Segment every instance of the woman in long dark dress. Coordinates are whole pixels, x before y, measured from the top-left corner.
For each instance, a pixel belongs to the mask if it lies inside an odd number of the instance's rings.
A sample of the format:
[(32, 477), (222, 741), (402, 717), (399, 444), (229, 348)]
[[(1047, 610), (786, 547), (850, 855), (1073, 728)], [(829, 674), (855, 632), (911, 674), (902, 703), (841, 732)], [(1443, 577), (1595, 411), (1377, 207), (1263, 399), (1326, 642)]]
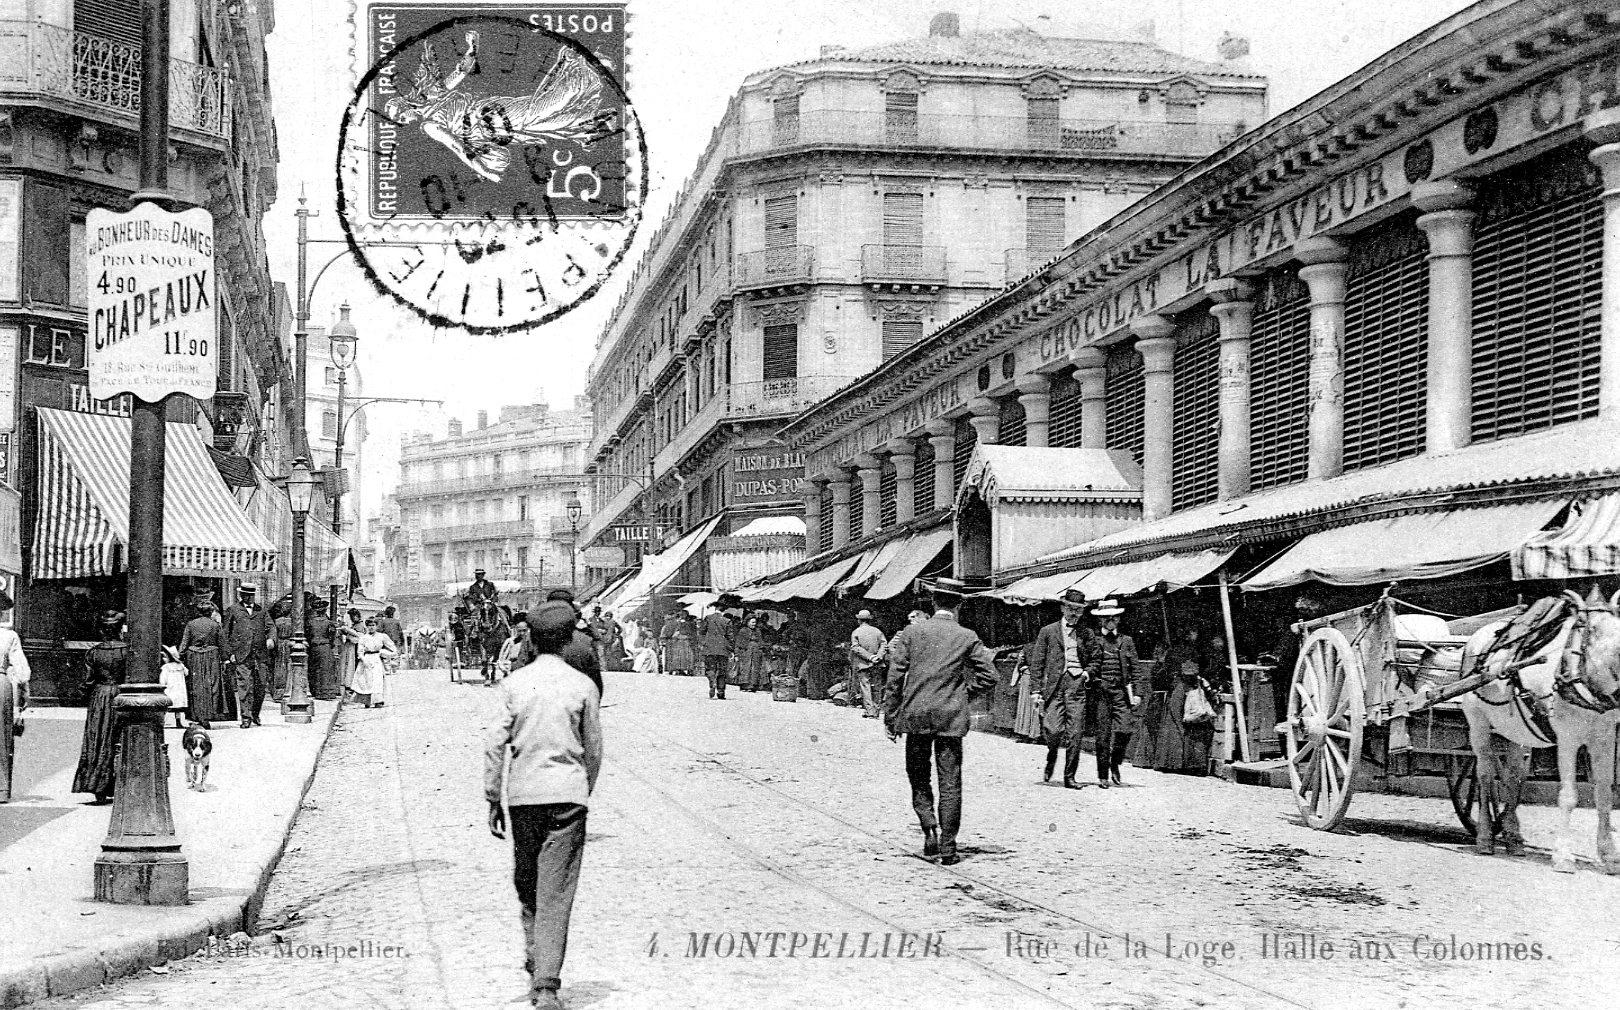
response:
[(336, 658), (333, 646), (334, 628), (327, 605), (311, 594), (305, 598), (309, 616), (307, 621), (309, 652), (310, 693), (316, 699), (329, 701), (338, 699), (341, 694), (341, 686), (338, 680)]
[(738, 683), (741, 690), (753, 692), (768, 686), (765, 670), (765, 650), (757, 616), (750, 615), (737, 632), (735, 646), (738, 668)]
[(95, 794), (95, 803), (104, 804), (111, 800), (114, 789), (114, 758), (117, 728), (114, 701), (127, 675), (127, 645), (118, 638), (125, 615), (116, 611), (108, 611), (100, 621), (101, 641), (88, 652), (85, 661), (85, 682), (89, 692), (81, 752), (71, 791)]
[(188, 672), (187, 679), (188, 714), (190, 719), (207, 727), (211, 722), (231, 719), (230, 713), (220, 707), (222, 698), (227, 695), (221, 663), (222, 639), (221, 626), (208, 615), (212, 605), (205, 601), (198, 604), (198, 615), (188, 622), (183, 630), (179, 652)]

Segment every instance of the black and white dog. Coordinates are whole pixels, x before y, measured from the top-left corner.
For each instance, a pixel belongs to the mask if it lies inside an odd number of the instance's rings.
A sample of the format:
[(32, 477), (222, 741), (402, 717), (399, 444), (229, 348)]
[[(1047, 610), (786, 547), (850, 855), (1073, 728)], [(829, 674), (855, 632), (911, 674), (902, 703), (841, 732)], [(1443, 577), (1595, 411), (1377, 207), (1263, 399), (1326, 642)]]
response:
[(202, 724), (192, 722), (185, 731), (182, 737), (181, 745), (185, 755), (185, 765), (188, 788), (198, 791), (205, 791), (205, 782), (209, 768), (212, 746), (211, 737)]

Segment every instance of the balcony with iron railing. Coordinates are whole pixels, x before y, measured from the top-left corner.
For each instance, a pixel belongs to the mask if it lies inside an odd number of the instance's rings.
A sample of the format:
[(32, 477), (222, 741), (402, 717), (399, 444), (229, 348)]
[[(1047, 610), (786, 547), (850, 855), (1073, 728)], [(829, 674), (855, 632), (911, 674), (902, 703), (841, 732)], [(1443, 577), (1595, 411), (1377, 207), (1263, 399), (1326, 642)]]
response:
[(399, 500), (493, 489), (515, 489), (566, 479), (581, 472), (578, 466), (572, 467), (550, 467), (477, 474), (441, 480), (402, 483), (394, 493)]
[(738, 254), (735, 280), (738, 291), (808, 283), (814, 279), (815, 260), (814, 247), (805, 245), (791, 245)]
[[(134, 130), (138, 128), (142, 74), (141, 48), (52, 25), (10, 20), (0, 22), (0, 104), (35, 98), (58, 101), (85, 117), (107, 119)], [(173, 58), (169, 67), (170, 127), (229, 142), (231, 135), (233, 89), (230, 75), (225, 71)]]
[(832, 395), (855, 380), (857, 376), (838, 376), (818, 375), (785, 378), (730, 384), (729, 395), (729, 416), (750, 416), (792, 414), (809, 407)]
[(878, 244), (862, 245), (862, 282), (866, 284), (896, 284), (940, 286), (946, 284), (946, 249), (941, 246)]
[(533, 520), (508, 520), (426, 528), (422, 530), (423, 543), (437, 543), (455, 541), (502, 539), (509, 537), (533, 537), (537, 531)]
[(1161, 121), (1105, 119), (1044, 119), (1019, 116), (923, 114), (895, 114), (882, 111), (806, 110), (793, 118), (756, 120), (740, 124), (736, 153), (744, 155), (803, 145), (846, 145), (850, 146), (1046, 152), (1079, 155), (1159, 155), (1190, 158), (1205, 156), (1239, 136), (1247, 127), (1240, 123), (1172, 123)]

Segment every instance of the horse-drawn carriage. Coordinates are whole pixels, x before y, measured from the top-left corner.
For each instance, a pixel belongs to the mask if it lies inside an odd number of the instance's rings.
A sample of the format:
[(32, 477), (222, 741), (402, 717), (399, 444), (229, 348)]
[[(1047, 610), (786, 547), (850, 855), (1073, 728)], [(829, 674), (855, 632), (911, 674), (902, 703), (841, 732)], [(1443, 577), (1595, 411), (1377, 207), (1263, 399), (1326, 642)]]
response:
[(1343, 821), (1358, 773), (1376, 770), (1387, 776), (1443, 772), (1458, 819), (1476, 839), (1476, 850), (1488, 853), (1500, 837), (1511, 854), (1521, 846), (1515, 812), (1532, 748), (1557, 746), (1563, 818), (1555, 869), (1574, 869), (1567, 844), (1568, 816), (1575, 803), (1576, 750), (1586, 745), (1599, 821), (1598, 851), (1606, 869), (1620, 871), (1607, 828), (1620, 697), (1620, 620), (1613, 601), (1567, 593), (1520, 607), (1449, 620), (1405, 606), (1387, 593), (1374, 603), (1295, 625), (1304, 638), (1290, 687), (1286, 721), (1280, 724), (1293, 793), (1306, 824), (1329, 831)]
[(476, 669), (480, 683), (493, 683), (496, 664), (502, 645), (511, 633), (510, 615), (506, 608), (488, 599), (467, 602), (456, 608), (457, 620), (451, 623), (447, 637), (450, 679), (454, 683), (462, 682), (464, 671)]

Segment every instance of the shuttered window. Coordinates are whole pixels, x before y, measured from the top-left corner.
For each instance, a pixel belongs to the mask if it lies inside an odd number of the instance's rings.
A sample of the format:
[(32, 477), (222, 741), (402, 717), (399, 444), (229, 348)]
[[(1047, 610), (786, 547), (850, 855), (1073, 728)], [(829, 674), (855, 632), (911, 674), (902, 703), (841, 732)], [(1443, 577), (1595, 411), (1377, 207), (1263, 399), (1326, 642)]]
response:
[(997, 443), (1001, 445), (1024, 446), (1027, 430), (1025, 409), (1015, 396), (1007, 396), (1000, 401), (998, 436)]
[(1056, 146), (1059, 140), (1059, 98), (1033, 98), (1027, 100), (1027, 113), (1028, 135), (1030, 142), (1038, 146)]
[(818, 545), (818, 549), (822, 551), (830, 550), (833, 545), (833, 503), (830, 485), (824, 485), (821, 497), (821, 516)]
[(775, 249), (791, 247), (798, 245), (797, 226), (798, 217), (797, 208), (797, 196), (787, 195), (765, 199), (765, 241), (767, 249)]
[(765, 325), (763, 338), (764, 352), (763, 378), (768, 381), (797, 377), (798, 353), (798, 324)]
[(773, 137), (776, 144), (785, 144), (798, 142), (799, 136), (799, 96), (776, 98), (773, 102)]
[(1055, 257), (1064, 247), (1066, 200), (1061, 197), (1029, 197), (1026, 201), (1026, 247), (1029, 268), (1033, 268)]
[(882, 359), (886, 361), (921, 339), (923, 335), (923, 324), (921, 320), (884, 320), (882, 324)]
[(882, 224), (883, 244), (889, 247), (920, 247), (923, 242), (923, 197), (922, 193), (901, 192), (883, 194), (883, 220)]
[(1345, 308), (1343, 461), (1346, 470), (1389, 462), (1421, 453), (1424, 449), (1428, 292), (1427, 240), (1415, 223), (1415, 215), (1404, 214), (1357, 236), (1352, 246)]
[(885, 103), (885, 137), (891, 143), (915, 143), (918, 138), (918, 95), (913, 92), (887, 92)]
[(1067, 370), (1054, 377), (1051, 390), (1049, 433), (1049, 445), (1053, 447), (1078, 448), (1081, 444), (1081, 408), (1080, 385)]
[(1292, 269), (1270, 273), (1262, 283), (1256, 299), (1251, 340), (1251, 487), (1256, 490), (1304, 480), (1308, 471), (1308, 447), (1309, 296), (1306, 286)]
[(1110, 349), (1106, 369), (1106, 444), (1109, 449), (1129, 451), (1139, 465), (1143, 459), (1145, 388), (1142, 356), (1129, 346), (1116, 346)]
[(73, 0), (74, 30), (135, 47), (142, 46), (141, 4), (129, 0)]
[(919, 515), (932, 509), (934, 492), (936, 485), (934, 470), (934, 453), (932, 445), (927, 439), (918, 439), (915, 463), (914, 500), (915, 512)]
[(1174, 369), (1172, 463), (1172, 509), (1183, 509), (1203, 504), (1216, 499), (1219, 431), (1219, 360), (1218, 323), (1207, 311), (1195, 311), (1184, 314), (1178, 321)]
[(956, 440), (953, 461), (953, 489), (960, 490), (976, 441), (976, 436), (972, 425), (965, 417), (957, 421), (955, 435)]
[(897, 516), (897, 473), (890, 459), (885, 459), (880, 474), (880, 526), (886, 528), (894, 526)]
[(1478, 442), (1595, 416), (1598, 408), (1602, 234), (1602, 207), (1594, 167), (1576, 150), (1567, 149), (1491, 178), (1480, 191), (1473, 264), (1473, 381), (1472, 437)]
[(869, 532), (863, 529), (864, 505), (863, 483), (860, 479), (858, 472), (850, 472), (850, 538), (852, 542), (859, 539)]

